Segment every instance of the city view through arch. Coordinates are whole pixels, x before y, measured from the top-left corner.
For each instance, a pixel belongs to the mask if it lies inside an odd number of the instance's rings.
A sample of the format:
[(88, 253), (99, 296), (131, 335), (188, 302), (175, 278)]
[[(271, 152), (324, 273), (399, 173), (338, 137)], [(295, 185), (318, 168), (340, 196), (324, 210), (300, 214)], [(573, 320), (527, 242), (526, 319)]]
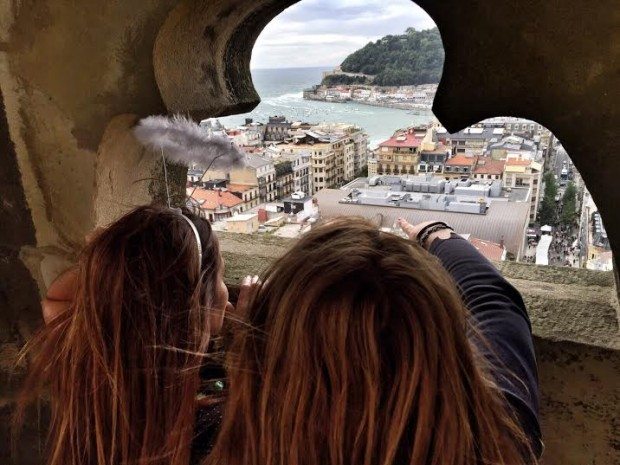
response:
[(443, 220), (474, 244), (486, 257), (496, 261), (511, 260), (537, 264), (611, 270), (611, 251), (601, 217), (580, 176), (560, 142), (546, 128), (533, 121), (499, 116), (450, 135), (432, 113), (432, 103), (442, 71), (443, 49), (438, 31), (424, 11), (408, 0), (335, 2), (305, 0), (284, 11), (264, 29), (253, 50), (252, 77), (262, 102), (251, 113), (203, 121), (204, 130), (227, 136), (248, 154), (250, 166), (233, 172), (191, 170), (188, 179), (194, 198), (189, 201), (197, 212), (214, 222), (216, 229), (294, 238), (309, 230), (315, 222), (343, 215), (359, 215), (375, 220), (385, 230), (402, 234), (395, 221), (400, 216), (412, 222)]

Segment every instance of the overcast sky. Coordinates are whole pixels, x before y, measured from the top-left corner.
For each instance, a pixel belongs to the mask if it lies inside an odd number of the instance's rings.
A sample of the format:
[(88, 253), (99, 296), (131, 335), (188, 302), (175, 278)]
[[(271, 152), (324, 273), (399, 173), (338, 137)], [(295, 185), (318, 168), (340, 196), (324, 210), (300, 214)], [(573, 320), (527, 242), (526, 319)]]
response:
[(278, 68), (291, 67), (334, 66), (340, 64), (346, 56), (369, 42), (389, 34), (401, 34), (409, 27), (414, 27), (419, 30), (431, 28), (435, 26), (430, 17), (419, 7), (410, 0), (302, 0), (279, 15), (266, 27), (258, 39), (254, 47), (251, 68)]

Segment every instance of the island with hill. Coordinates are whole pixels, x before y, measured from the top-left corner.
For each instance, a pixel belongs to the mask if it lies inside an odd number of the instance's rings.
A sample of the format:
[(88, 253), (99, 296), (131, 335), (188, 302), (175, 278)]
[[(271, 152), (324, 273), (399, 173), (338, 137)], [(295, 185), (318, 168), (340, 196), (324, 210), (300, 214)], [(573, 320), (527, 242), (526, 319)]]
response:
[(441, 38), (437, 28), (418, 31), (413, 28), (408, 28), (403, 35), (389, 35), (368, 44), (350, 55), (333, 71), (324, 73), (322, 83), (304, 92), (304, 98), (332, 102), (341, 102), (354, 101), (359, 103), (412, 110), (429, 109), (432, 104), (436, 88), (442, 73), (444, 54)]

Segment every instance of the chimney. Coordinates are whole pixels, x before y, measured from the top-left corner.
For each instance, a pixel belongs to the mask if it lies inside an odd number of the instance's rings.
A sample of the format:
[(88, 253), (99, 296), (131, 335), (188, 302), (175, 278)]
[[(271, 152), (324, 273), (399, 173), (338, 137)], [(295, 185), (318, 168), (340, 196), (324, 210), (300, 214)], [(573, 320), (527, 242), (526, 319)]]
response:
[(505, 247), (504, 235), (502, 235), (500, 240), (500, 244), (499, 244), (502, 249), (506, 248)]

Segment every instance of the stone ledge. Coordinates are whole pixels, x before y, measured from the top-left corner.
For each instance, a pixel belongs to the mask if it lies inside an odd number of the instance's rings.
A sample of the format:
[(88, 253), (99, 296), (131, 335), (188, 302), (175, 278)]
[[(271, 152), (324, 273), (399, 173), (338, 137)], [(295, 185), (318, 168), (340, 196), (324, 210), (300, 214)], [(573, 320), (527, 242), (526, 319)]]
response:
[[(620, 342), (618, 320), (619, 311), (613, 273), (578, 269), (555, 267), (540, 267), (533, 265), (510, 262), (496, 264), (505, 277), (521, 292), (528, 308), (535, 336), (552, 341), (565, 341), (614, 350), (620, 350)], [(269, 235), (256, 235), (250, 236), (227, 233), (218, 233), (226, 265), (226, 279), (229, 284), (236, 285), (247, 274), (260, 274), (275, 259), (284, 253), (293, 241)]]

